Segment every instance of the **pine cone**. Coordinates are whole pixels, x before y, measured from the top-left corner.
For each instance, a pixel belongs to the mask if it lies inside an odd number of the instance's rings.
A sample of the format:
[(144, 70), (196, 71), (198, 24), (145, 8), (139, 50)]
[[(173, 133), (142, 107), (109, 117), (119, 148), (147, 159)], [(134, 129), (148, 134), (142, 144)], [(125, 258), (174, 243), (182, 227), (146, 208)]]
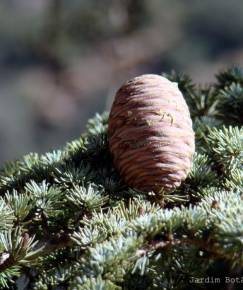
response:
[(129, 186), (142, 191), (167, 192), (171, 191), (180, 185), (181, 181), (185, 179), (192, 165), (192, 157), (195, 149), (194, 138), (194, 133), (192, 127), (192, 123), (187, 105), (176, 83), (171, 82), (162, 76), (149, 74), (139, 76), (127, 82), (118, 90), (110, 113), (108, 130), (109, 146), (111, 152), (113, 156), (114, 164), (121, 176)]

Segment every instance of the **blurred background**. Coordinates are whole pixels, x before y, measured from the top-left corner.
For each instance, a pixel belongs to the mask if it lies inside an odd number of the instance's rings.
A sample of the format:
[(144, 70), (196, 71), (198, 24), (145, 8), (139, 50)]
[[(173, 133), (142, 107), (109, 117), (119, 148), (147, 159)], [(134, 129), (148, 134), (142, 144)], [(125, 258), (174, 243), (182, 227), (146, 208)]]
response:
[(0, 0), (0, 7), (0, 166), (4, 161), (18, 158), (24, 154), (35, 151), (40, 153), (63, 146), (65, 142), (78, 137), (84, 129), (87, 119), (93, 116), (95, 112), (102, 112), (110, 106), (115, 91), (126, 79), (139, 74), (168, 72), (172, 69), (190, 74), (194, 81), (204, 84), (212, 82), (218, 70), (235, 64), (243, 65), (243, 0), (237, 0), (107, 0)]

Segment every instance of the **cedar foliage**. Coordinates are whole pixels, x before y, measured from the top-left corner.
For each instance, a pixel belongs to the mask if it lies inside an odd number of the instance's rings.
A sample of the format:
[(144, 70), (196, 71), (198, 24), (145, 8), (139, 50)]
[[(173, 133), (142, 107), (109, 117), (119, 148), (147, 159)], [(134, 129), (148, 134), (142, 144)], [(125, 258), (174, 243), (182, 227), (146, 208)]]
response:
[[(243, 202), (242, 195), (243, 133), (242, 124), (243, 102), (243, 69), (233, 68), (219, 73), (214, 84), (203, 88), (195, 85), (187, 75), (174, 73), (164, 75), (169, 79), (177, 82), (186, 99), (190, 109), (196, 135), (196, 151), (191, 172), (181, 186), (173, 192), (158, 197), (152, 192), (140, 192), (128, 187), (120, 178), (113, 166), (107, 143), (107, 129), (108, 113), (98, 114), (87, 123), (87, 131), (78, 139), (68, 143), (63, 149), (40, 155), (33, 152), (19, 160), (6, 164), (0, 174), (0, 289), (33, 289), (37, 290), (54, 289), (104, 290), (127, 289), (209, 289), (210, 285), (190, 283), (190, 277), (198, 278), (212, 276), (221, 277), (242, 273), (243, 259)], [(224, 289), (224, 283), (212, 286)]]

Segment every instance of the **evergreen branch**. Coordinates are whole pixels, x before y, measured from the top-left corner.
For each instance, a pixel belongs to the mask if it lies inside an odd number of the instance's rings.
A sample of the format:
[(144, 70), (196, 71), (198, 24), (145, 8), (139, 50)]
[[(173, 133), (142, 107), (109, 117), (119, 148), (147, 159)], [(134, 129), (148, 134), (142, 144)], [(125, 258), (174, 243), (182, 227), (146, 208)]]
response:
[(230, 85), (233, 83), (243, 85), (243, 68), (239, 67), (233, 67), (223, 71), (216, 75), (217, 80), (216, 87), (219, 89), (223, 89), (226, 87), (232, 86)]
[(10, 231), (0, 233), (0, 242), (1, 248), (5, 251), (1, 255), (7, 257), (4, 259), (2, 259), (2, 263), (0, 265), (0, 272), (1, 272), (12, 266), (20, 265), (25, 264), (32, 260), (35, 255), (43, 249), (41, 248), (35, 248), (38, 242), (39, 241), (34, 241), (34, 237), (31, 237), (26, 233), (21, 234), (21, 228), (17, 228), (13, 231), (9, 230)]
[(243, 129), (236, 127), (230, 127), (228, 128), (224, 127), (221, 129), (214, 129), (216, 128), (211, 129), (208, 138), (208, 144), (207, 148), (212, 157), (217, 167), (218, 172), (227, 176), (233, 170), (237, 168), (242, 169), (243, 159)]
[(11, 227), (14, 220), (13, 210), (7, 205), (4, 199), (0, 198), (0, 217), (1, 215), (0, 224), (0, 231), (5, 230)]
[(223, 120), (225, 124), (229, 124), (241, 126), (243, 125), (243, 118), (242, 114), (243, 108), (243, 78), (241, 84), (237, 83), (233, 83), (229, 86), (219, 91), (218, 98), (218, 103), (219, 117)]
[(83, 186), (82, 187), (76, 186), (74, 184), (74, 188), (70, 191), (68, 196), (67, 197), (68, 200), (78, 207), (81, 207), (85, 209), (90, 211), (101, 208), (108, 200), (108, 196), (104, 196), (104, 189), (95, 185), (88, 184), (87, 188)]
[(98, 115), (87, 123), (87, 132), (78, 139), (67, 144), (63, 149), (42, 155), (30, 154), (15, 162), (8, 163), (0, 173), (0, 287), (9, 287), (22, 273), (26, 279), (29, 289), (90, 289), (180, 289), (187, 289), (190, 276), (204, 276), (212, 269), (217, 269), (217, 262), (228, 264), (232, 267), (243, 268), (242, 172), (243, 156), (242, 127), (222, 126), (232, 124), (241, 126), (242, 73), (241, 69), (227, 71), (218, 78), (218, 83), (205, 89), (197, 88), (187, 76), (173, 73), (170, 78), (177, 83), (190, 107), (196, 133), (197, 152), (194, 157), (192, 170), (179, 188), (169, 194), (163, 193), (159, 196), (152, 192), (140, 192), (126, 186), (115, 169), (108, 149), (107, 130), (108, 114)]
[[(78, 162), (88, 160), (93, 157), (103, 153), (105, 147), (106, 149), (106, 137), (104, 133), (107, 127), (107, 112), (102, 115), (97, 114), (96, 117), (97, 121), (90, 120), (88, 127), (90, 133), (82, 136), (78, 139), (72, 142), (67, 144), (63, 150), (54, 151), (40, 156), (38, 154), (34, 153), (24, 156), (23, 160), (20, 160), (6, 165), (6, 168), (2, 170), (2, 175), (0, 175), (0, 194), (4, 194), (7, 190), (11, 191), (15, 188), (17, 190), (22, 187), (31, 180), (35, 180), (36, 182), (40, 182), (44, 180), (53, 181), (53, 177), (57, 169), (67, 165), (71, 162), (77, 163)], [(92, 131), (93, 126), (99, 121), (102, 129), (99, 129), (100, 134), (93, 134), (98, 131)]]

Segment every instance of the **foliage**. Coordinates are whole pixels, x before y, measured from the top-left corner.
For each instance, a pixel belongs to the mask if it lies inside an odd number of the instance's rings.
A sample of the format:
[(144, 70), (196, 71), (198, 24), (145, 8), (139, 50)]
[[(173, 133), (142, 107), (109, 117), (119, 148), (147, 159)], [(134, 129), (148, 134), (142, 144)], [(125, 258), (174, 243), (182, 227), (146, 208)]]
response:
[(113, 167), (107, 144), (107, 128), (108, 114), (96, 115), (94, 119), (88, 121), (87, 132), (78, 139), (67, 144), (63, 149), (42, 155), (30, 154), (17, 161), (8, 164), (1, 170), (0, 181), (0, 288), (18, 289), (19, 285), (24, 282), (26, 289), (98, 289), (102, 290), (129, 289), (198, 289), (200, 285), (190, 282), (191, 277), (204, 277), (217, 272), (219, 263), (227, 269), (242, 271), (243, 261), (243, 200), (242, 195), (243, 133), (242, 129), (243, 75), (238, 73), (241, 69), (231, 69), (218, 75), (217, 83), (206, 89), (198, 87), (185, 75), (173, 73), (167, 77), (177, 82), (185, 97), (191, 111), (196, 135), (197, 147), (192, 169), (186, 180), (173, 193), (161, 195), (159, 201), (153, 192), (139, 192), (127, 186)]

